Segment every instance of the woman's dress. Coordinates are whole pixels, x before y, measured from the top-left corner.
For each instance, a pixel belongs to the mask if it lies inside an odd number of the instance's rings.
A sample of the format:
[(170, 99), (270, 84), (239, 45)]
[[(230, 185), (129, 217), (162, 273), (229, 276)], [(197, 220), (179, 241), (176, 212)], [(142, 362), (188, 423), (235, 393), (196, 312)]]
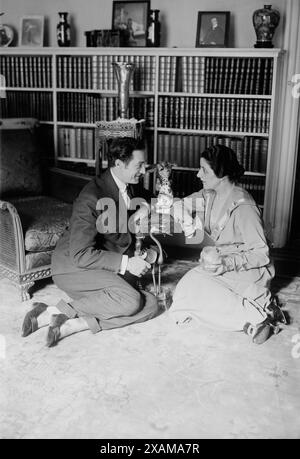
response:
[(212, 327), (227, 330), (242, 330), (246, 322), (255, 325), (263, 321), (267, 316), (265, 309), (270, 303), (271, 297), (269, 286), (275, 272), (269, 257), (269, 249), (266, 241), (259, 209), (251, 196), (242, 188), (234, 186), (226, 200), (216, 223), (212, 226), (211, 217), (211, 210), (215, 195), (214, 191), (201, 191), (192, 195), (188, 198), (190, 204), (189, 213), (195, 212), (202, 221), (209, 241), (209, 245), (215, 245), (226, 261), (227, 271), (219, 275), (215, 275), (204, 269), (201, 264), (184, 275), (177, 285), (174, 294), (170, 313), (177, 322), (182, 322), (190, 316)]

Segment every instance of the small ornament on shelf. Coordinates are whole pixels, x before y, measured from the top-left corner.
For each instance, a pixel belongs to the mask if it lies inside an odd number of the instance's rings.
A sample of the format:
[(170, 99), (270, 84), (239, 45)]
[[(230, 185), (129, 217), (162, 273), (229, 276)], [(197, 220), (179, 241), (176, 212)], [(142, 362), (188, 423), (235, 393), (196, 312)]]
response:
[(69, 47), (71, 42), (70, 35), (70, 25), (67, 20), (68, 14), (67, 12), (59, 12), (60, 20), (57, 26), (57, 42), (59, 47)]
[(159, 14), (160, 10), (156, 9), (152, 10), (150, 10), (149, 17), (148, 31), (147, 40), (147, 46), (150, 47), (159, 47), (160, 45), (160, 27)]
[[(5, 47), (9, 46), (12, 42), (14, 37), (14, 33), (13, 29), (9, 26), (5, 24), (0, 23), (0, 47)], [(3, 11), (1, 14), (0, 12), (0, 16), (4, 15)]]
[(272, 9), (272, 5), (264, 5), (264, 8), (254, 11), (253, 16), (253, 24), (257, 38), (257, 43), (253, 46), (256, 48), (273, 48), (272, 39), (280, 20), (280, 14), (278, 10)]

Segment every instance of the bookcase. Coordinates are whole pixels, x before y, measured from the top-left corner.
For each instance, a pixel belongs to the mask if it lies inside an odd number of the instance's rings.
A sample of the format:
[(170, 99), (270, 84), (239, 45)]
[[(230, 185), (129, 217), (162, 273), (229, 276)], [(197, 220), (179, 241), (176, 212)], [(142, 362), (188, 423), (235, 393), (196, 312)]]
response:
[[(200, 188), (201, 184), (196, 177), (201, 150), (219, 142), (233, 148), (246, 171), (241, 183), (254, 197), (262, 208), (268, 205), (268, 197), (272, 190), (267, 193), (270, 163), (272, 159), (272, 146), (275, 124), (279, 68), (282, 53), (279, 49), (197, 48), (51, 48), (31, 49), (2, 49), (0, 60), (0, 72), (6, 80), (6, 98), (1, 99), (1, 117), (34, 116), (53, 133), (53, 151), (55, 168), (62, 174), (67, 171), (68, 178), (74, 174), (85, 176), (94, 174), (96, 157), (95, 144), (95, 122), (99, 120), (112, 120), (118, 118), (118, 93), (112, 63), (121, 60), (135, 63), (136, 67), (130, 89), (129, 116), (145, 120), (145, 133), (147, 148), (147, 160), (149, 164), (164, 160), (173, 163), (173, 187), (176, 195), (182, 197)], [(102, 167), (107, 165), (106, 158), (101, 157)], [(148, 176), (144, 184), (151, 186)]]

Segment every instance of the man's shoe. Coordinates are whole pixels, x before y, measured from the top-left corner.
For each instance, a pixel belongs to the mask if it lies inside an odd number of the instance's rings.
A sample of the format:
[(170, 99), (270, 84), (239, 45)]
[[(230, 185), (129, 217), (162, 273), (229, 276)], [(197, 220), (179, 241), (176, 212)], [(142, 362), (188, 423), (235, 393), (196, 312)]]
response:
[(22, 337), (26, 337), (37, 330), (38, 328), (38, 323), (37, 318), (42, 312), (46, 311), (47, 307), (49, 307), (45, 304), (43, 303), (39, 303), (35, 302), (37, 303), (33, 303), (33, 307), (25, 316), (22, 326)]
[(70, 318), (64, 314), (56, 314), (51, 317), (51, 323), (48, 329), (48, 331), (46, 339), (46, 345), (47, 347), (51, 347), (55, 346), (58, 342), (60, 338), (60, 327)]
[(252, 339), (253, 343), (258, 344), (262, 344), (270, 337), (272, 329), (271, 325), (268, 318), (261, 323), (255, 326), (249, 323), (246, 323), (243, 329), (246, 334), (252, 337)]

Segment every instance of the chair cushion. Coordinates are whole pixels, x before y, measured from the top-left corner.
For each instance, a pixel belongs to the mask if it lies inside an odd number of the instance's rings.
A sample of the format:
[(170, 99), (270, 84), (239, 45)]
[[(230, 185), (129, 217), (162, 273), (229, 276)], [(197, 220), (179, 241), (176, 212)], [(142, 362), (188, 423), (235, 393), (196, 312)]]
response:
[(68, 225), (71, 215), (73, 205), (65, 203), (54, 198), (43, 196), (38, 197), (32, 197), (16, 199), (12, 199), (11, 202), (16, 208), (19, 214), (24, 232), (25, 250), (31, 252), (38, 252), (50, 250), (54, 248), (58, 240)]
[(25, 259), (26, 269), (28, 271), (32, 269), (40, 267), (43, 268), (43, 269), (51, 264), (51, 258), (53, 251), (54, 250), (49, 250), (51, 251), (39, 252), (29, 252), (25, 255)]

